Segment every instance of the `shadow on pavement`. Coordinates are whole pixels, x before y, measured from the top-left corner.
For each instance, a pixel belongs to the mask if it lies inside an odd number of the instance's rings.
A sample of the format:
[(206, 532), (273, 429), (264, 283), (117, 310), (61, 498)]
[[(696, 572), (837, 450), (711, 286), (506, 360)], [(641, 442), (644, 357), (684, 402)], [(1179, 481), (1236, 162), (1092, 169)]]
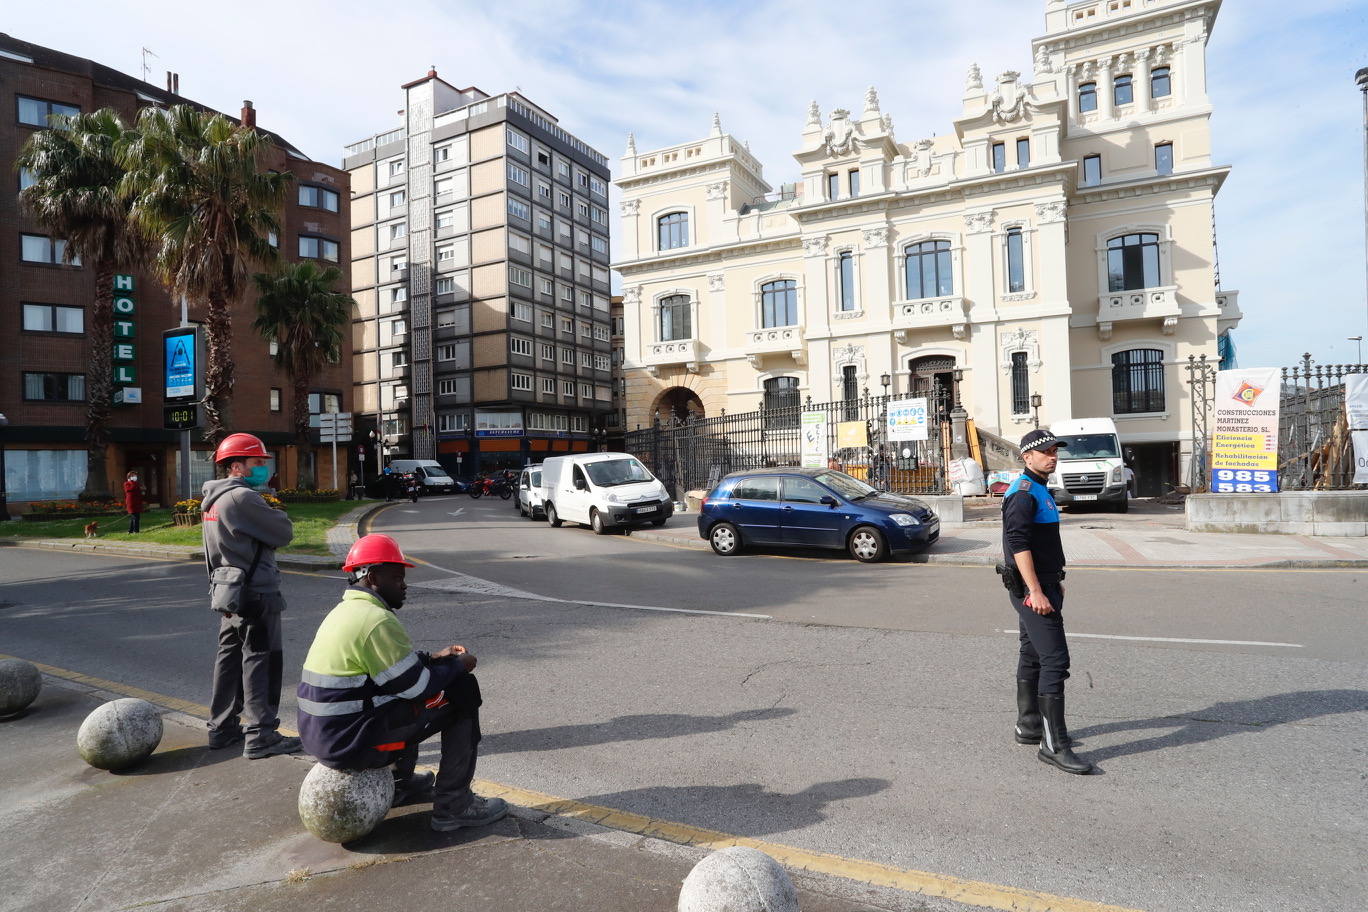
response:
[(743, 711), (717, 716), (678, 714), (644, 714), (620, 716), (603, 722), (484, 734), (480, 744), (480, 755), (553, 750), (619, 742), (669, 738), (728, 730), (741, 723), (778, 719), (797, 713), (793, 708), (771, 708)]
[(1368, 712), (1368, 691), (1338, 689), (1286, 693), (1252, 700), (1219, 702), (1188, 714), (1100, 724), (1074, 730), (1071, 734), (1080, 739), (1107, 734), (1152, 729), (1177, 729), (1167, 734), (1134, 740), (1123, 744), (1086, 751), (1087, 759), (1096, 762), (1163, 749), (1202, 743), (1224, 737), (1260, 731), (1276, 725), (1299, 722), (1328, 715), (1353, 712)]
[(152, 776), (185, 772), (198, 768), (206, 768), (223, 762), (242, 758), (242, 748), (240, 744), (230, 748), (213, 750), (203, 745), (179, 748), (154, 753), (150, 758), (135, 767), (119, 771), (111, 771), (112, 775), (133, 777), (140, 776)]
[(850, 799), (866, 797), (888, 789), (892, 782), (881, 778), (852, 778), (815, 784), (795, 794), (769, 790), (766, 786), (755, 783), (726, 786), (659, 786), (585, 797), (580, 800), (590, 804), (609, 807), (735, 834), (755, 837), (799, 829), (823, 822), (827, 816), (824, 812), (827, 805)]

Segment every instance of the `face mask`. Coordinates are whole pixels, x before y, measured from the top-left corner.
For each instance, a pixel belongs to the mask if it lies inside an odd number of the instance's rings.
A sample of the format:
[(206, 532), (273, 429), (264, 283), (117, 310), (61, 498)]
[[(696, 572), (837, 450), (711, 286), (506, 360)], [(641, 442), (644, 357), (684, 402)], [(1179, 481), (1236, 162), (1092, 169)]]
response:
[(270, 475), (270, 470), (268, 466), (257, 466), (250, 468), (245, 478), (251, 487), (262, 487), (268, 482)]
[(138, 476), (136, 475), (131, 475), (133, 476), (129, 476), (129, 480), (133, 482), (137, 482), (138, 480)]

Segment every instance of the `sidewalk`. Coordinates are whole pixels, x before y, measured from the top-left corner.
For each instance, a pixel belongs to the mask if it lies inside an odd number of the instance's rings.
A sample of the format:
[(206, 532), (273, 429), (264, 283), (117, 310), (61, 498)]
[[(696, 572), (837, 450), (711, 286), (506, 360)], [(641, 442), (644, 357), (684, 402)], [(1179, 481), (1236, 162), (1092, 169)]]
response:
[[(160, 749), (139, 768), (118, 775), (87, 767), (74, 751), (75, 733), (86, 714), (111, 694), (86, 693), (80, 686), (46, 676), (39, 699), (24, 715), (0, 723), (5, 749), (0, 758), (0, 883), (0, 909), (38, 912), (109, 912), (147, 905), (182, 912), (408, 908), (523, 912), (531, 910), (638, 912), (674, 910), (683, 877), (706, 852), (523, 807), (492, 826), (440, 835), (428, 829), (429, 804), (396, 808), (369, 837), (346, 847), (323, 843), (304, 831), (296, 812), (297, 789), (313, 761), (297, 756), (245, 761), (237, 750), (208, 751), (202, 722), (168, 712)], [(840, 897), (842, 893), (869, 895), (869, 885), (796, 874), (804, 912), (927, 908), (920, 897), (900, 893), (876, 906)]]
[[(1061, 535), (1069, 567), (1174, 569), (1191, 568), (1368, 568), (1368, 538), (1190, 532), (1184, 528), (1182, 510), (1143, 501), (1134, 503), (1130, 513), (1070, 512), (1061, 513)], [(943, 525), (940, 539), (928, 551), (911, 557), (913, 563), (960, 565), (992, 565), (1001, 559), (1000, 501), (965, 504), (965, 523)], [(665, 528), (632, 530), (632, 538), (670, 546), (709, 551), (709, 544), (697, 535), (697, 513), (676, 514)]]

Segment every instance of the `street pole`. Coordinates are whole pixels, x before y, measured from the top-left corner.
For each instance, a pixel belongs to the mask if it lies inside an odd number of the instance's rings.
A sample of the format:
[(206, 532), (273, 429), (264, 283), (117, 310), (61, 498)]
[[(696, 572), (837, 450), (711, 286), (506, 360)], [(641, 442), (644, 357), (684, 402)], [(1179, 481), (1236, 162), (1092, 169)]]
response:
[[(1363, 97), (1364, 162), (1364, 196), (1365, 204), (1364, 208), (1365, 220), (1365, 278), (1366, 282), (1365, 307), (1365, 328), (1368, 328), (1368, 67), (1363, 67), (1356, 72), (1355, 81), (1360, 90)], [(1360, 364), (1362, 359), (1360, 355)]]
[(0, 412), (0, 522), (6, 522), (11, 520), (7, 505), (6, 468), (5, 459), (5, 437), (9, 423), (8, 418)]
[[(192, 498), (190, 465), (191, 449), (191, 431), (187, 429), (180, 433), (180, 500)], [(188, 300), (183, 294), (180, 300), (180, 327), (186, 327), (190, 325), (188, 318)], [(203, 365), (196, 364), (196, 371), (204, 369)], [(199, 406), (197, 402), (194, 407), (198, 413)]]

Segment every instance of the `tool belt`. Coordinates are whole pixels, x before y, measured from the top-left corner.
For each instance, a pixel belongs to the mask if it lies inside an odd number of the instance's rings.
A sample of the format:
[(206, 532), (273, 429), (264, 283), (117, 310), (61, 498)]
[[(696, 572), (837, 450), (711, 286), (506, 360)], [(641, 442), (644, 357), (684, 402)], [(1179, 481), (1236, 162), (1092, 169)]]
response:
[[(1024, 599), (1028, 592), (1025, 582), (1017, 568), (1004, 562), (998, 562), (995, 566), (995, 571), (1000, 577), (1005, 588), (1012, 597), (1018, 599)], [(1037, 572), (1038, 579), (1042, 582), (1062, 582), (1065, 578), (1065, 570), (1051, 572)]]

